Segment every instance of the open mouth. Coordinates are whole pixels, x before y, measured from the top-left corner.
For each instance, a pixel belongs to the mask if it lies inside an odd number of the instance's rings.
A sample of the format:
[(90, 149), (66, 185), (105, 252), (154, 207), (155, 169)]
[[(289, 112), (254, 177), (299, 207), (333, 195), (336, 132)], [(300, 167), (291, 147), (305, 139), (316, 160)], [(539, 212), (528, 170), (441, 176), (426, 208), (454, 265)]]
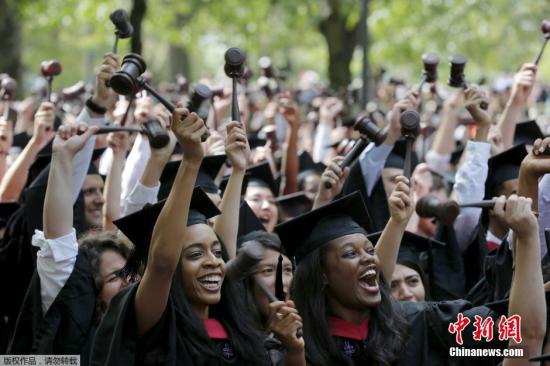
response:
[(221, 274), (209, 274), (198, 278), (198, 281), (202, 287), (208, 291), (215, 292), (220, 290), (221, 288), (222, 282), (222, 278)]
[(271, 220), (270, 216), (265, 215), (261, 215), (259, 218), (260, 221), (264, 226), (269, 224), (270, 220)]
[(379, 288), (377, 276), (378, 274), (377, 269), (375, 265), (371, 265), (366, 268), (366, 270), (362, 272), (359, 278), (359, 285), (368, 292), (373, 293), (379, 293)]

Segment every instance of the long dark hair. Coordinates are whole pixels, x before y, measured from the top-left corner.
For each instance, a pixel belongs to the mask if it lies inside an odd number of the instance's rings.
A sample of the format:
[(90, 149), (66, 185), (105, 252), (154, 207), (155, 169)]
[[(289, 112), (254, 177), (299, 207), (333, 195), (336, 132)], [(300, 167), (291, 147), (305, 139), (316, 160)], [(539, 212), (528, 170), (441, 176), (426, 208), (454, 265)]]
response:
[[(252, 275), (247, 277), (243, 280), (245, 291), (245, 301), (248, 311), (251, 315), (254, 321), (256, 328), (265, 332), (267, 320), (266, 317), (262, 314), (258, 308), (254, 294), (254, 290), (255, 282)], [(286, 256), (286, 253), (281, 246), (281, 242), (277, 234), (273, 233), (269, 233), (264, 231), (257, 230), (243, 236), (238, 239), (238, 246), (250, 241), (254, 241), (259, 243), (266, 249), (274, 250)]]
[[(303, 332), (306, 343), (306, 357), (309, 365), (322, 366), (348, 364), (348, 360), (331, 336), (329, 326), (329, 314), (327, 306), (323, 278), (325, 269), (322, 261), (327, 248), (326, 244), (308, 254), (298, 265), (294, 277), (291, 291), (296, 305), (303, 320)], [(394, 310), (387, 286), (380, 275), (380, 284), (381, 302), (377, 307), (370, 309), (369, 328), (369, 334), (366, 345), (369, 356), (369, 364), (380, 365), (390, 365), (398, 359), (407, 339), (407, 328), (405, 320), (398, 314)]]
[[(86, 253), (91, 265), (95, 287), (98, 295), (101, 293), (104, 285), (104, 279), (101, 275), (100, 270), (101, 255), (106, 251), (111, 250), (117, 253), (127, 260), (130, 254), (130, 244), (114, 231), (107, 232), (89, 233), (81, 238), (79, 241), (79, 247)], [(107, 309), (108, 305), (97, 295), (95, 313), (96, 323), (99, 323), (100, 319)]]
[[(224, 327), (228, 334), (229, 341), (237, 358), (242, 362), (251, 365), (265, 365), (268, 357), (263, 344), (263, 336), (255, 328), (249, 314), (245, 310), (245, 305), (242, 295), (244, 291), (242, 284), (224, 279), (221, 291), (221, 298), (219, 303), (209, 307), (209, 316), (218, 320)], [(198, 364), (202, 364), (199, 360), (205, 361), (209, 358), (219, 358), (223, 357), (216, 350), (207, 334), (203, 324), (189, 302), (183, 288), (183, 268), (180, 260), (172, 281), (171, 292), (175, 307), (178, 344), (185, 344), (187, 349), (191, 351)], [(224, 245), (222, 245), (223, 260), (228, 261), (228, 256)]]

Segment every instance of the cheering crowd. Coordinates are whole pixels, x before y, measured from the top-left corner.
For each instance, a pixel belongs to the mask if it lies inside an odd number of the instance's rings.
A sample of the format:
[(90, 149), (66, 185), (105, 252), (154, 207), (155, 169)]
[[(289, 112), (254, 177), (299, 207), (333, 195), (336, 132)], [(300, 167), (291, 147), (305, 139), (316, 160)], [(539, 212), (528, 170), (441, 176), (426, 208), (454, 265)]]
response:
[[(176, 108), (171, 112), (147, 87), (123, 97), (115, 76), (126, 70), (118, 55), (107, 52), (98, 68), (93, 88), (81, 83), (55, 93), (39, 89), (27, 98), (15, 101), (15, 83), (6, 73), (0, 76), (0, 290), (0, 355), (80, 355), (81, 365), (530, 365), (548, 358), (528, 359), (549, 353), (546, 289), (550, 290), (547, 230), (550, 226), (550, 139), (546, 136), (550, 122), (550, 88), (537, 80), (537, 65), (525, 62), (513, 77), (500, 79), (491, 86), (471, 84), (453, 89), (440, 80), (409, 85), (386, 75), (377, 79), (374, 99), (361, 107), (351, 91), (336, 93), (324, 88), (313, 71), (302, 72), (295, 86), (284, 81), (265, 57), (258, 77), (249, 71), (231, 87), (221, 88), (210, 80), (189, 85), (185, 79), (160, 83), (150, 74), (143, 76)], [(498, 356), (456, 357), (449, 350), (498, 349)], [(521, 349), (521, 357), (502, 357), (513, 349)], [(410, 116), (417, 118), (416, 132), (409, 132)]]

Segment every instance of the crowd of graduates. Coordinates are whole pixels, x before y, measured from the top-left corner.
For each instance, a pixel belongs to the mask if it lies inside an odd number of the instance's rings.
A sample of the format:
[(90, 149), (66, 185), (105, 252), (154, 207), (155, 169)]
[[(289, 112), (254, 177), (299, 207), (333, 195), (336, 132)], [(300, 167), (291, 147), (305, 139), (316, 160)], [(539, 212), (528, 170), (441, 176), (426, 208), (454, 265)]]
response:
[[(538, 80), (536, 64), (519, 65), (516, 74), (488, 84), (452, 88), (439, 81), (406, 84), (388, 72), (376, 80), (375, 97), (362, 107), (351, 89), (338, 93), (325, 88), (312, 70), (300, 73), (296, 86), (288, 83), (264, 57), (258, 77), (249, 71), (232, 89), (208, 80), (189, 84), (184, 78), (162, 83), (149, 73), (146, 80), (177, 107), (171, 112), (146, 89), (127, 97), (116, 94), (110, 80), (121, 69), (121, 57), (107, 52), (97, 69), (95, 85), (87, 87), (82, 82), (54, 93), (38, 88), (31, 96), (15, 101), (14, 81), (6, 74), (0, 76), (0, 224), (3, 230), (0, 245), (0, 354), (80, 355), (81, 365), (530, 365), (529, 359), (549, 352), (546, 289), (550, 290), (550, 269), (545, 228), (550, 228), (550, 141), (550, 88)], [(452, 357), (451, 348), (467, 349), (522, 349), (523, 357)], [(404, 115), (413, 110), (421, 121), (417, 137), (404, 134)], [(365, 121), (382, 136), (379, 141), (357, 127), (356, 121)], [(200, 108), (192, 108), (194, 97), (206, 86), (210, 93)], [(149, 134), (153, 122), (163, 131)], [(153, 137), (159, 134), (168, 137), (161, 144)]]

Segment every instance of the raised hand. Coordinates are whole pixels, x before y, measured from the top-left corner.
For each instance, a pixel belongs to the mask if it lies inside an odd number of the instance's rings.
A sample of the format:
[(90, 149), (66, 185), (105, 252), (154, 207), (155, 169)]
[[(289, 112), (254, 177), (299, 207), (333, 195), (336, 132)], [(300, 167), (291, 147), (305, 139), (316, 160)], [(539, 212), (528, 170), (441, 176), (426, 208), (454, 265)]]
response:
[(534, 86), (536, 79), (537, 66), (531, 63), (527, 63), (522, 65), (521, 69), (514, 75), (514, 80), (510, 99), (513, 104), (524, 106), (527, 102), (527, 100)]
[(204, 156), (204, 152), (201, 143), (201, 136), (208, 132), (208, 130), (202, 119), (195, 113), (191, 113), (185, 108), (179, 107), (174, 110), (172, 119), (171, 128), (182, 148), (185, 160), (200, 164)]
[[(332, 159), (330, 163), (322, 174), (317, 195), (316, 194), (314, 208), (319, 207), (330, 202), (340, 193), (349, 174), (351, 168), (347, 167), (343, 169), (338, 165), (344, 160), (344, 156), (337, 156)], [(325, 186), (326, 182), (330, 184), (330, 189)]]
[(109, 109), (116, 100), (116, 93), (108, 86), (108, 82), (112, 76), (120, 67), (119, 60), (117, 56), (109, 52), (104, 55), (102, 62), (97, 71), (96, 78), (96, 83), (92, 100), (94, 103), (104, 108)]
[(143, 123), (146, 122), (152, 118), (154, 114), (153, 110), (154, 106), (152, 99), (148, 97), (144, 97), (136, 99), (135, 104), (134, 116), (137, 126), (142, 126)]
[(409, 91), (405, 97), (394, 104), (391, 110), (388, 114), (389, 127), (388, 131), (388, 135), (385, 141), (386, 144), (394, 144), (401, 135), (401, 130), (400, 117), (402, 113), (408, 110), (415, 110), (418, 108), (420, 101), (419, 96), (417, 91)]
[(128, 151), (129, 147), (129, 133), (125, 131), (119, 132), (109, 133), (107, 137), (107, 141), (108, 147), (112, 149), (114, 156), (120, 156), (124, 157)]
[(52, 152), (56, 155), (60, 155), (72, 159), (84, 146), (87, 140), (98, 130), (98, 126), (89, 126), (85, 124), (77, 124), (79, 125), (64, 126), (60, 126), (54, 139), (52, 147)]
[(491, 116), (489, 112), (480, 108), (480, 103), (484, 102), (489, 104), (489, 99), (486, 93), (477, 85), (472, 84), (466, 89), (464, 94), (465, 98), (465, 107), (479, 126), (480, 125), (489, 126), (491, 123)]
[(43, 102), (40, 106), (34, 118), (34, 130), (33, 135), (31, 139), (31, 143), (35, 144), (40, 150), (45, 146), (51, 141), (55, 134), (54, 128), (55, 112), (55, 107), (52, 103), (48, 102)]
[(298, 129), (300, 125), (300, 119), (301, 121), (300, 112), (298, 106), (289, 93), (284, 93), (280, 95), (279, 104), (279, 110), (280, 112), (289, 124), (292, 129)]
[(519, 197), (513, 193), (507, 200), (505, 196), (501, 196), (497, 198), (493, 210), (493, 214), (506, 224), (515, 233), (518, 238), (525, 238), (536, 237), (538, 234), (538, 221), (531, 209), (532, 202), (531, 198)]
[(395, 178), (396, 184), (394, 189), (388, 200), (391, 218), (398, 223), (406, 225), (414, 211), (415, 205), (412, 195), (412, 190), (409, 186), (409, 180), (403, 176), (399, 176)]
[(322, 101), (320, 108), (320, 122), (326, 124), (333, 126), (336, 118), (341, 111), (342, 111), (344, 106), (343, 102), (339, 99), (335, 97), (329, 97)]
[(241, 122), (233, 121), (226, 125), (227, 135), (225, 143), (225, 152), (234, 169), (245, 170), (250, 157), (250, 149), (245, 131)]
[(0, 119), (0, 156), (6, 156), (11, 148), (13, 141), (13, 133), (12, 126), (11, 122), (7, 121), (3, 119)]
[(545, 174), (550, 173), (550, 156), (543, 153), (550, 145), (550, 137), (542, 139), (537, 139), (534, 143), (532, 151), (525, 157), (521, 164), (520, 173), (521, 177), (525, 175), (532, 178), (538, 178)]
[(298, 330), (303, 327), (303, 321), (298, 312), (293, 301), (290, 300), (285, 302), (279, 301), (269, 304), (269, 324), (268, 329), (273, 332), (288, 352), (293, 353), (303, 352), (305, 345), (303, 337), (298, 338), (296, 334)]
[(225, 142), (223, 137), (222, 134), (216, 131), (213, 131), (210, 136), (207, 140), (206, 143), (207, 149), (207, 155), (211, 156), (212, 155), (221, 155), (226, 153), (225, 148)]

